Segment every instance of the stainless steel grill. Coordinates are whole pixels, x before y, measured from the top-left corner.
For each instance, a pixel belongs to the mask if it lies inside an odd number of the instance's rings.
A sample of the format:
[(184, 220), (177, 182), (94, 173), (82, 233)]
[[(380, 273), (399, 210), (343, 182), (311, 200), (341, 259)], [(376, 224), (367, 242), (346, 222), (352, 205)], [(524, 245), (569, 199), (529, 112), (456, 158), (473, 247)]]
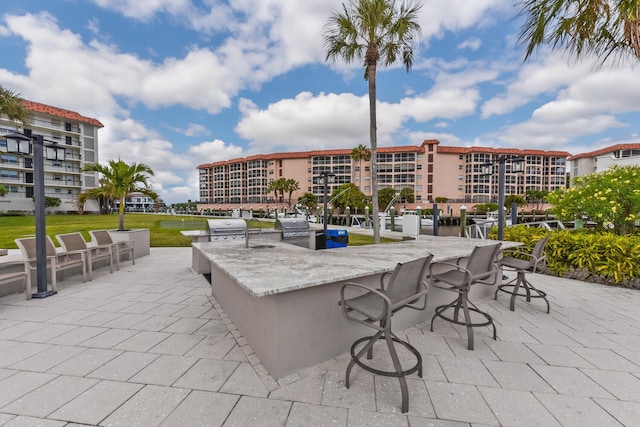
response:
[(275, 223), (275, 229), (282, 231), (282, 240), (284, 242), (307, 248), (309, 247), (310, 231), (309, 222), (303, 218), (278, 218)]
[(213, 242), (220, 241), (229, 241), (246, 242), (248, 229), (246, 221), (239, 218), (235, 218), (233, 219), (207, 220), (207, 230), (209, 237), (209, 241)]

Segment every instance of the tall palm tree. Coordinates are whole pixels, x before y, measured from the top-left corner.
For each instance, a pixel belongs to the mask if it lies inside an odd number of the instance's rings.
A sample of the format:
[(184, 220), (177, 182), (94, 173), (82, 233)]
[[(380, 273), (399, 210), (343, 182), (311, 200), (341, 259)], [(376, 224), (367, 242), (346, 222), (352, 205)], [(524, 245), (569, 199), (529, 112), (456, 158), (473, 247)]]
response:
[(604, 61), (612, 54), (624, 55), (629, 54), (640, 60), (640, 0), (522, 0), (522, 12), (526, 20), (521, 29), (520, 40), (527, 45), (525, 59), (529, 58), (535, 49), (541, 45), (549, 45), (553, 48), (565, 48), (577, 59), (585, 55), (594, 54)]
[(0, 115), (4, 114), (11, 120), (15, 120), (24, 123), (29, 123), (29, 116), (27, 111), (22, 104), (22, 100), (19, 94), (10, 89), (0, 85)]
[(327, 60), (340, 58), (349, 63), (355, 60), (363, 60), (365, 67), (365, 78), (368, 83), (370, 118), (370, 140), (372, 164), (371, 170), (372, 176), (373, 221), (374, 243), (380, 243), (378, 208), (377, 147), (376, 82), (376, 73), (378, 65), (389, 66), (401, 60), (408, 72), (413, 64), (413, 46), (422, 31), (416, 19), (421, 5), (413, 3), (409, 0), (400, 2), (398, 7), (396, 0), (350, 0), (349, 5), (343, 4), (343, 11), (334, 13), (328, 20), (324, 39)]
[(106, 198), (112, 198), (120, 201), (119, 208), (119, 230), (124, 230), (124, 223), (125, 201), (127, 195), (135, 192), (139, 192), (155, 200), (159, 196), (154, 191), (150, 189), (149, 178), (155, 174), (145, 163), (136, 163), (128, 164), (119, 159), (117, 160), (110, 160), (107, 165), (96, 163), (88, 163), (83, 167), (83, 171), (97, 172), (103, 175), (103, 185), (95, 189), (91, 189), (86, 192), (90, 194), (94, 197), (100, 195)]
[(359, 183), (358, 187), (362, 192), (362, 160), (367, 161), (367, 162), (371, 160), (371, 150), (363, 144), (359, 144), (358, 146), (352, 149), (351, 156), (352, 159), (359, 162)]

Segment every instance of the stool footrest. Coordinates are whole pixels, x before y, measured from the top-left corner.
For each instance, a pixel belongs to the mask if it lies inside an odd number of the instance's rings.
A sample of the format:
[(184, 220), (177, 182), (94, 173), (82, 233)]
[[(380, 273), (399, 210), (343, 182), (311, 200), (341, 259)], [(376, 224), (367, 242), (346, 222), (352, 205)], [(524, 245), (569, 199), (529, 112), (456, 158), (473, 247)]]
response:
[[(352, 344), (350, 352), (353, 361), (364, 370), (379, 375), (391, 377), (399, 377), (409, 375), (417, 371), (421, 371), (419, 372), (421, 378), (422, 359), (421, 355), (417, 349), (408, 343), (396, 337), (390, 337), (393, 341), (402, 345), (412, 353), (416, 358), (416, 364), (412, 367), (408, 369), (400, 371), (385, 371), (374, 368), (366, 364), (356, 357), (356, 347), (363, 342), (368, 341), (374, 338), (374, 336), (368, 336), (359, 339)], [(376, 339), (381, 340), (386, 340), (383, 334)]]

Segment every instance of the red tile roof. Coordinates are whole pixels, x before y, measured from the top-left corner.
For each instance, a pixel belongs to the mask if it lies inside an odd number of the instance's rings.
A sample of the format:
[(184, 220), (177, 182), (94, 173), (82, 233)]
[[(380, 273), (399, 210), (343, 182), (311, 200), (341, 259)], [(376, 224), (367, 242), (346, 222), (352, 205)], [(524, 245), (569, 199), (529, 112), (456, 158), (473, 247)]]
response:
[(102, 123), (96, 119), (83, 116), (76, 112), (31, 101), (26, 100), (22, 100), (22, 104), (27, 110), (50, 115), (90, 124), (100, 128), (105, 127)]
[[(424, 140), (420, 146), (404, 146), (382, 147), (377, 148), (379, 153), (389, 153), (408, 152), (425, 153), (425, 145), (437, 145), (437, 153), (465, 154), (472, 153), (481, 153), (508, 154), (521, 156), (526, 155), (533, 155), (567, 157), (572, 155), (565, 151), (522, 150), (520, 149), (481, 147), (456, 147), (440, 146), (440, 141), (436, 140)], [(351, 149), (334, 149), (332, 150), (318, 150), (302, 152), (290, 152), (255, 155), (243, 158), (239, 158), (211, 163), (198, 165), (196, 169), (206, 169), (217, 166), (227, 165), (235, 163), (242, 163), (254, 160), (265, 160), (294, 159), (299, 158), (304, 159), (315, 156), (336, 155), (351, 155)]]
[(565, 151), (555, 151), (533, 150), (528, 150), (505, 148), (479, 147), (478, 146), (466, 147), (439, 146), (437, 149), (438, 153), (464, 154), (475, 153), (483, 153), (502, 154), (519, 155), (517, 156), (528, 155), (554, 156), (567, 157), (572, 155)]
[(611, 153), (615, 151), (622, 150), (628, 150), (632, 149), (639, 150), (640, 148), (640, 143), (627, 143), (625, 144), (618, 144), (614, 145), (594, 151), (590, 152), (582, 153), (569, 157), (568, 161), (581, 158), (595, 157)]

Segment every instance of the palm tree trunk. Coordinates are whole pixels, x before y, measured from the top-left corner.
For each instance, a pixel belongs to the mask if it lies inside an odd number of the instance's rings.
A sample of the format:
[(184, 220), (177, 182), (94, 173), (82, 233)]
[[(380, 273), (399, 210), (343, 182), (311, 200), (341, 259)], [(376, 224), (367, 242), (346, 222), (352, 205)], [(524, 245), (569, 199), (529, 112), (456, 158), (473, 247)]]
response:
[(367, 70), (368, 74), (369, 102), (370, 112), (370, 132), (371, 156), (372, 210), (374, 244), (380, 244), (380, 238), (378, 208), (378, 191), (377, 138), (377, 122), (376, 99), (376, 61), (369, 62)]
[(119, 231), (124, 231), (124, 220), (125, 202), (125, 198), (124, 196), (120, 198), (119, 215)]

